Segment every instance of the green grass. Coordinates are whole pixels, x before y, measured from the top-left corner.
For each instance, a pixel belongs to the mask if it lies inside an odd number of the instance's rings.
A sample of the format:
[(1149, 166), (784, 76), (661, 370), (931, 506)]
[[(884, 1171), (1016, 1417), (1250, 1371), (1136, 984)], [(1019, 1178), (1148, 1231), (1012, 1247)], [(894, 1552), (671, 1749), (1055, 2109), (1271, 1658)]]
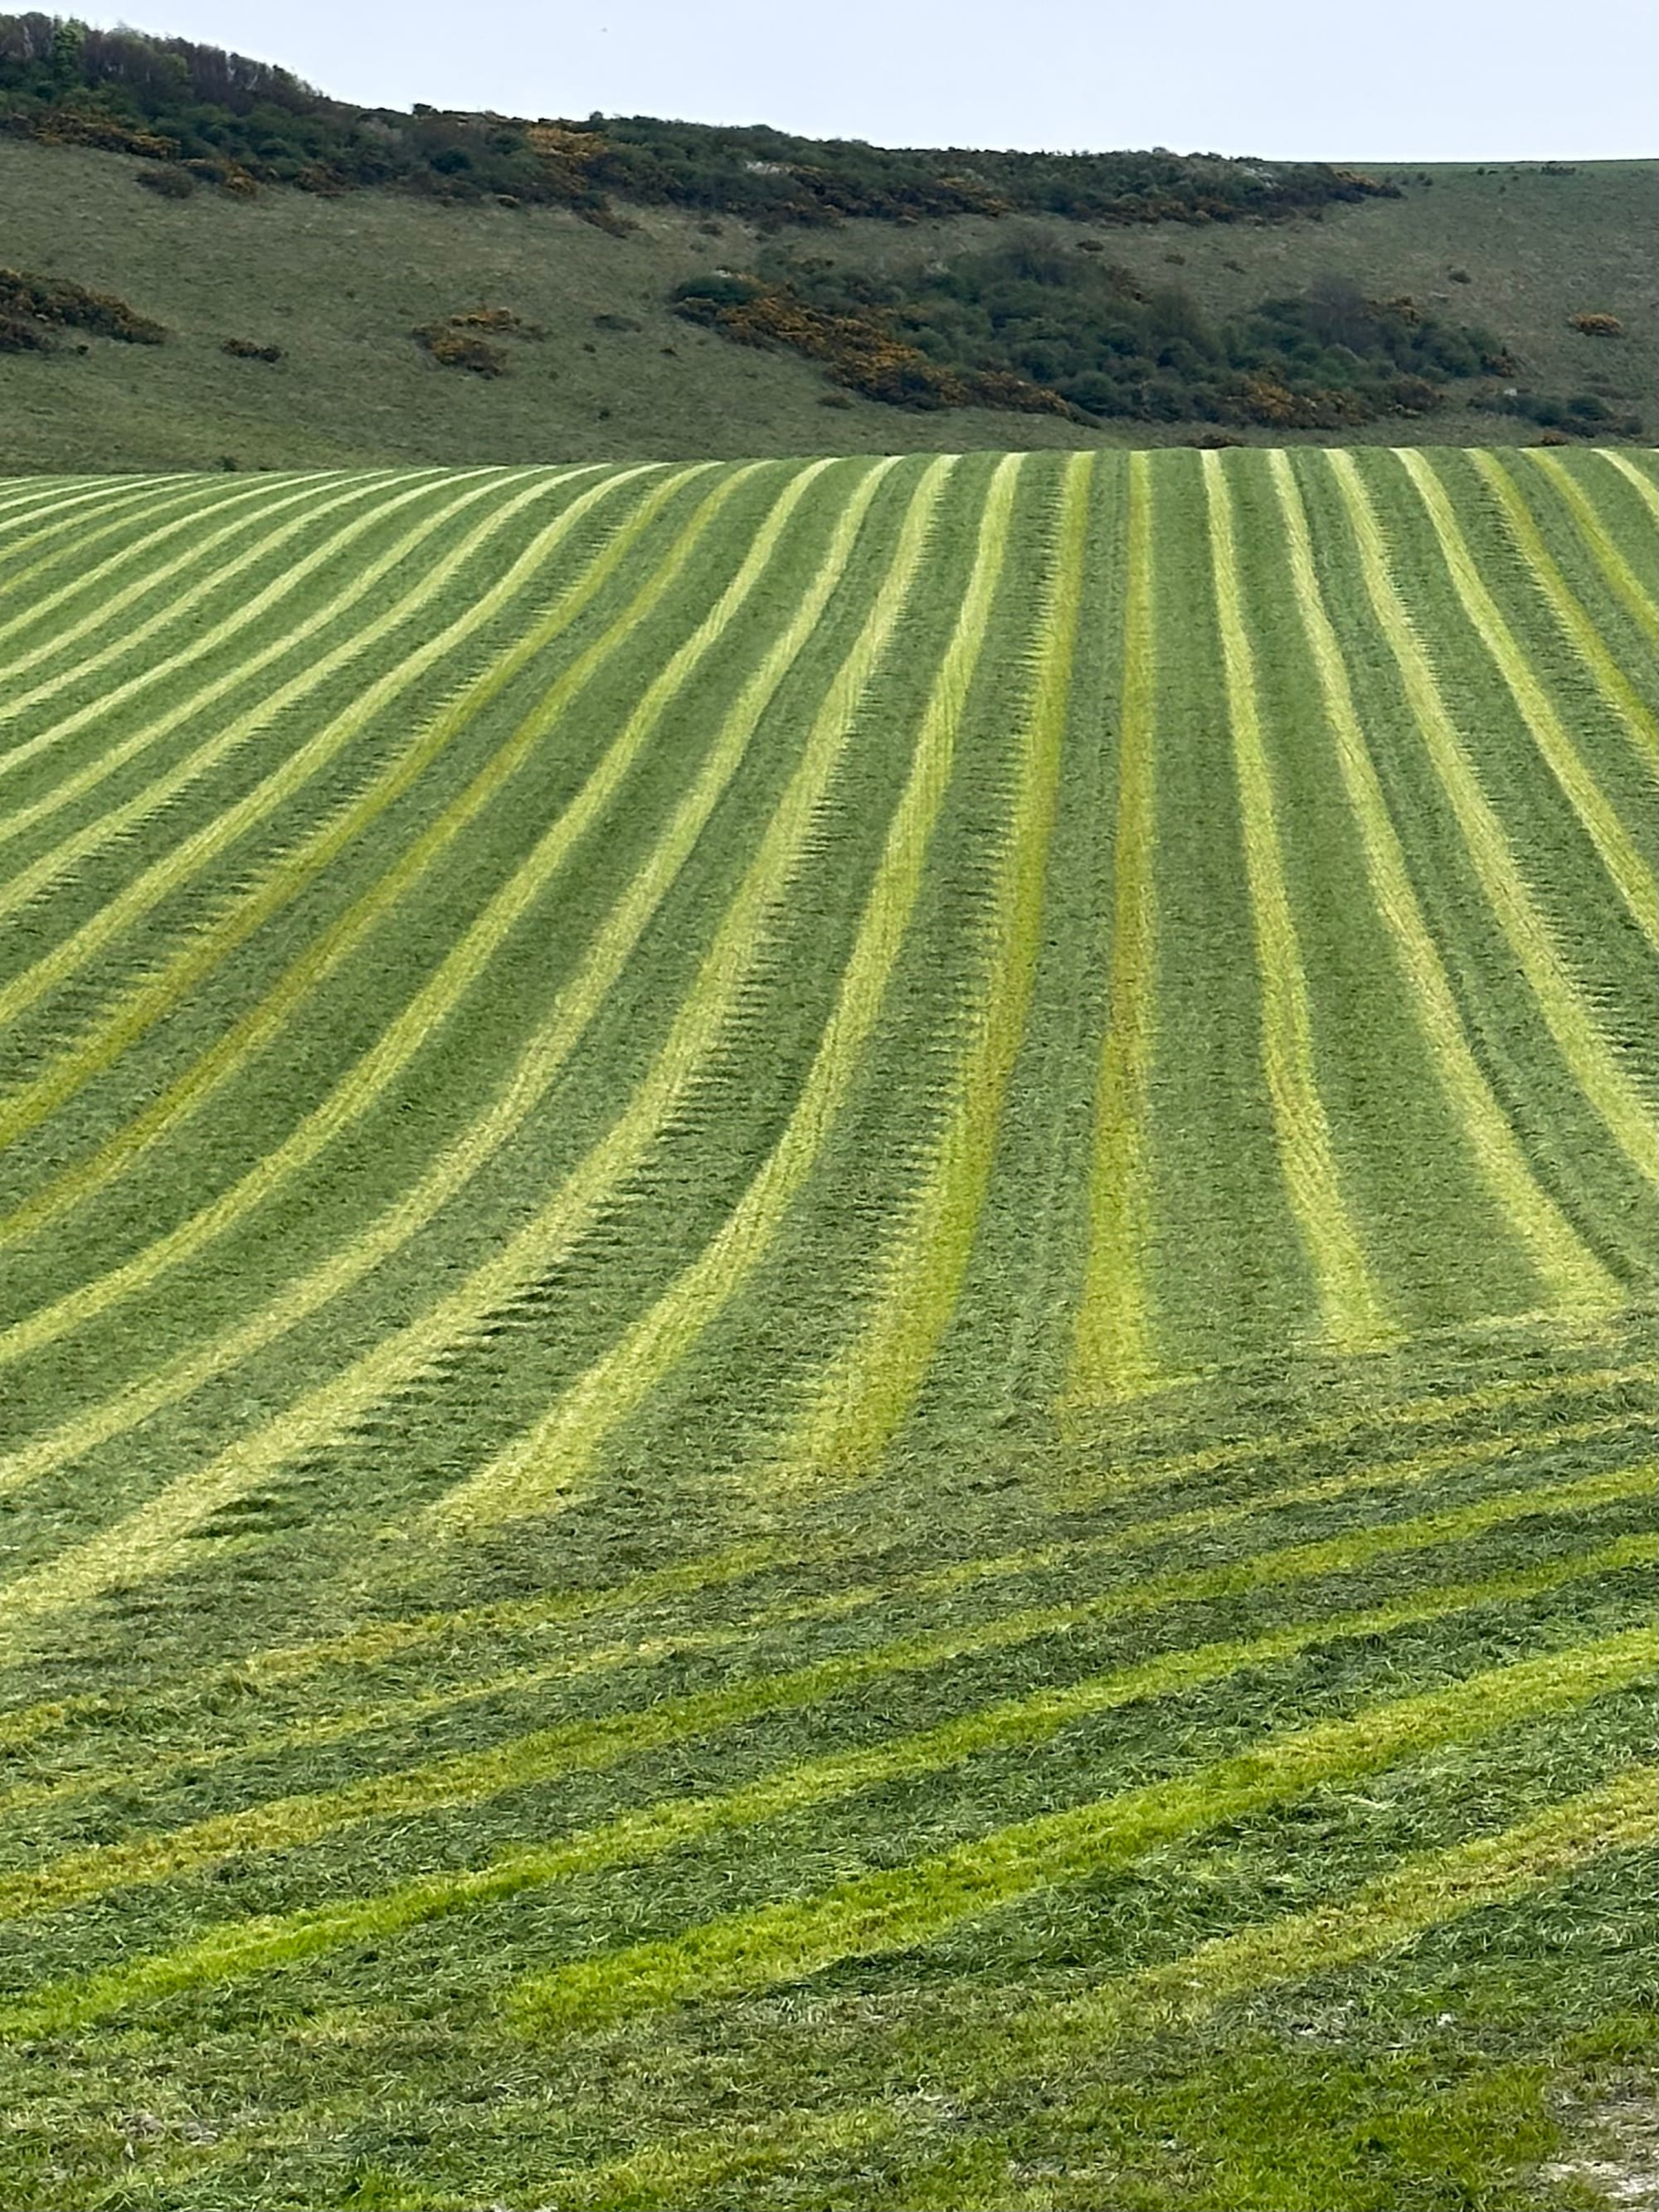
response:
[[(1, 466), (21, 470), (276, 468), (467, 464), (1164, 443), (1190, 437), (1194, 425), (1130, 424), (1094, 433), (1056, 418), (971, 409), (921, 413), (853, 397), (846, 408), (819, 404), (830, 386), (811, 362), (734, 344), (677, 318), (668, 303), (673, 288), (715, 267), (752, 269), (770, 242), (738, 218), (722, 216), (714, 238), (687, 212), (641, 207), (632, 234), (616, 238), (556, 208), (441, 204), (374, 190), (333, 199), (280, 188), (245, 201), (210, 191), (175, 202), (137, 189), (131, 157), (3, 138), (0, 160), (9, 264), (119, 295), (167, 327), (167, 344), (138, 348), (94, 337), (86, 355), (0, 356)], [(1403, 198), (1329, 208), (1315, 222), (1091, 226), (1045, 218), (849, 222), (811, 234), (811, 250), (841, 268), (874, 274), (984, 251), (1017, 231), (1069, 240), (1091, 236), (1147, 289), (1180, 282), (1210, 319), (1226, 319), (1325, 276), (1348, 276), (1380, 298), (1412, 295), (1438, 317), (1489, 326), (1516, 350), (1524, 388), (1559, 398), (1594, 392), (1616, 413), (1651, 414), (1650, 366), (1659, 336), (1644, 252), (1653, 212), (1652, 162), (1583, 163), (1572, 174), (1548, 175), (1535, 165), (1402, 172)], [(514, 348), (508, 373), (491, 381), (437, 367), (410, 334), (479, 302), (513, 309), (547, 335)], [(1386, 420), (1341, 435), (1376, 442), (1534, 442), (1533, 423), (1455, 403), (1441, 415)], [(1601, 340), (1573, 332), (1568, 318), (1586, 309), (1618, 314), (1626, 335)], [(277, 364), (227, 357), (228, 337), (283, 344)]]
[(1654, 1115), (1650, 459), (1370, 450), (1358, 453), (952, 454), (714, 464), (2, 484), (0, 1086), (0, 2028), (5, 2201), (32, 2206), (1156, 2207), (1589, 2208), (1594, 2111), (1624, 2096), (1641, 2039), (1629, 1960), (1650, 1925)]

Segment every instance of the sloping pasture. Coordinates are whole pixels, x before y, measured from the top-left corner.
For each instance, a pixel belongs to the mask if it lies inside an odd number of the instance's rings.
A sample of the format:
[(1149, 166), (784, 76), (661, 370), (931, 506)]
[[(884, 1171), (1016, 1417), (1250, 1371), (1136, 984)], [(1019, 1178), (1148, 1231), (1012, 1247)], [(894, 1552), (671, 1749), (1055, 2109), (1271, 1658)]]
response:
[(7, 2202), (26, 2204), (1364, 2206), (1536, 2202), (1554, 2083), (1590, 2087), (1636, 2046), (1624, 1958), (1643, 1899), (1655, 1250), (1656, 476), (1647, 455), (1308, 448), (0, 483), (0, 1629)]

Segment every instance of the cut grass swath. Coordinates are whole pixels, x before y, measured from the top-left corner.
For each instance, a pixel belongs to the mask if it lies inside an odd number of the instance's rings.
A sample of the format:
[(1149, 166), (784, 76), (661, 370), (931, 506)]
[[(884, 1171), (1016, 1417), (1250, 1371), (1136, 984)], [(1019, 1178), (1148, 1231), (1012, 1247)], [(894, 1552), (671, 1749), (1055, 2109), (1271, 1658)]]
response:
[(1230, 492), (1219, 453), (1201, 455), (1231, 728), (1262, 996), (1262, 1065), (1285, 1179), (1317, 1285), (1323, 1331), (1330, 1343), (1348, 1352), (1387, 1342), (1392, 1330), (1347, 1211), (1315, 1071), (1312, 1029), (1300, 951), (1279, 851), (1272, 778), (1261, 730), (1252, 651), (1240, 597)]
[(1540, 472), (1569, 509), (1582, 539), (1619, 600), (1650, 639), (1659, 643), (1659, 601), (1642, 582), (1605, 526), (1601, 517), (1574, 475), (1552, 453), (1527, 448), (1524, 459)]
[(1334, 450), (1322, 458), (1336, 482), (1356, 535), (1361, 574), (1376, 620), (1397, 662), (1414, 719), (1486, 897), (1569, 1071), (1632, 1166), (1650, 1182), (1659, 1182), (1659, 1139), (1650, 1109), (1611, 1052), (1522, 873), (1501, 823), (1486, 798), (1398, 589), (1391, 560), (1364, 481), (1349, 454)]

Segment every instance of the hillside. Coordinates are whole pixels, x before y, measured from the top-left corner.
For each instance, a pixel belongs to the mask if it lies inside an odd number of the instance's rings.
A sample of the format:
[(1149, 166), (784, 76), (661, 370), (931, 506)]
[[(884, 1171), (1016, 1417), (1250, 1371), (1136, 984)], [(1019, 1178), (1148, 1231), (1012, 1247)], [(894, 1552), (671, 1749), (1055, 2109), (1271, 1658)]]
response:
[[(1656, 882), (1655, 471), (1648, 454), (1342, 451), (994, 454), (0, 482), (0, 1376), (6, 1832), (0, 1850), (4, 2202), (43, 2206), (865, 2208), (1221, 2212), (1583, 2203), (1652, 2033), (1628, 1970), (1649, 1907)], [(236, 224), (288, 225), (306, 270), (369, 264), (370, 204), (143, 204), (156, 290), (125, 283), (172, 319)], [(568, 218), (386, 204), (398, 224), (475, 223), (515, 253)], [(105, 155), (0, 146), (10, 172), (80, 179), (89, 211), (120, 181)], [(679, 252), (668, 222), (641, 240), (569, 229), (582, 255)], [(115, 434), (160, 438), (142, 358)], [(95, 285), (97, 230), (64, 222), (63, 259)], [(503, 397), (432, 374), (433, 406)], [(173, 220), (204, 223), (201, 257), (164, 246)]]
[[(1395, 198), (1362, 198), (1273, 220), (1109, 222), (1045, 212), (852, 218), (805, 227), (659, 203), (614, 203), (626, 222), (605, 229), (574, 208), (365, 189), (325, 197), (275, 184), (247, 196), (205, 185), (177, 200), (137, 186), (160, 172), (126, 154), (0, 135), (1, 264), (115, 296), (166, 332), (153, 347), (69, 330), (52, 352), (0, 350), (0, 466), (43, 471), (488, 463), (1181, 443), (1220, 430), (1245, 442), (1534, 442), (1546, 421), (1603, 437), (1632, 419), (1651, 431), (1659, 307), (1645, 247), (1659, 204), (1652, 162), (1410, 172)], [(1260, 307), (1334, 284), (1442, 323), (1465, 363), (1425, 412), (1420, 390), (1364, 420), (1342, 405), (1275, 399), (1305, 346), (1274, 345)], [(988, 350), (940, 292), (940, 274), (983, 289), (1008, 251), (1071, 269), (1069, 343), (1048, 370), (1042, 299), (1029, 301), (1030, 340)], [(774, 343), (739, 345), (677, 312), (675, 293), (725, 270), (786, 288), (765, 327), (836, 353), (840, 368)], [(506, 373), (487, 376), (442, 366), (413, 335), (483, 307), (535, 333), (479, 337)], [(1010, 360), (1027, 392), (1006, 407), (888, 405), (868, 392), (914, 389), (921, 374), (968, 398)], [(1126, 392), (1100, 380), (1128, 331), (1144, 367)], [(859, 319), (853, 342), (803, 324), (805, 312)], [(1570, 326), (1578, 313), (1612, 313), (1622, 334), (1589, 337)], [(1369, 407), (1395, 365), (1374, 350), (1361, 383)], [(1260, 399), (1234, 358), (1276, 363)], [(226, 342), (283, 350), (277, 362), (226, 355)], [(1498, 346), (1489, 374), (1465, 327)], [(1212, 414), (1187, 413), (1219, 379)], [(1533, 414), (1505, 413), (1510, 389)]]

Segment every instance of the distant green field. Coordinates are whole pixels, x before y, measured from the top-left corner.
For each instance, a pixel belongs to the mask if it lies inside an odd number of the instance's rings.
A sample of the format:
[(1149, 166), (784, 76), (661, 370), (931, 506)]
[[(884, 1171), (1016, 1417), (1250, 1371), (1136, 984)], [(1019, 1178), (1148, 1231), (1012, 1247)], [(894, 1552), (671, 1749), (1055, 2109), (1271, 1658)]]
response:
[(4, 2203), (21, 2207), (941, 2207), (1387, 2212), (1605, 2203), (1589, 2171), (1652, 2033), (1632, 1955), (1649, 1929), (1658, 844), (1651, 454), (1358, 449), (1091, 453), (0, 480), (0, 1421)]

